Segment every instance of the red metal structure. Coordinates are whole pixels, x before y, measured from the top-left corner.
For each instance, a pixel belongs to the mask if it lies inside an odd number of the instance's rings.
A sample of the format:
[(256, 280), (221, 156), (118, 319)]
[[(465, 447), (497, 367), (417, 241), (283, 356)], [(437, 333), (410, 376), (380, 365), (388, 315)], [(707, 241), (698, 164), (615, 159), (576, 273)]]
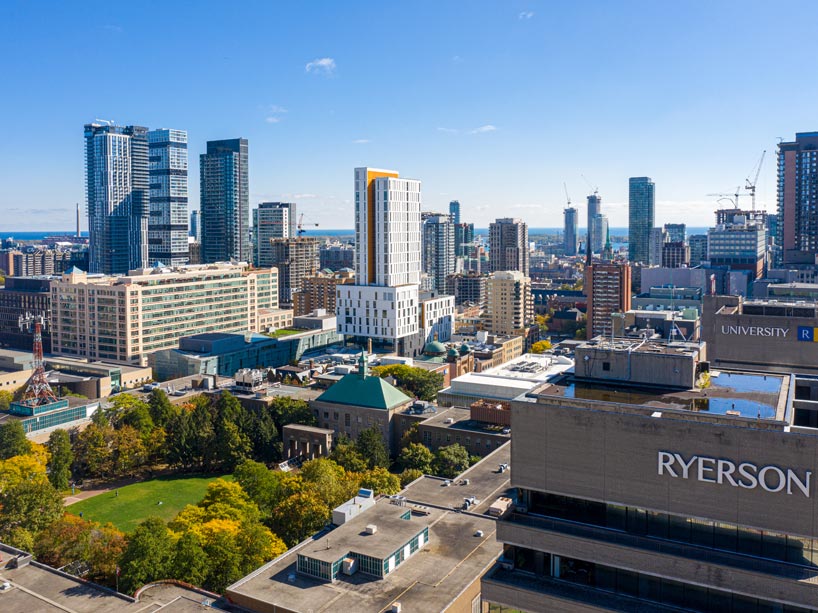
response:
[(45, 325), (45, 316), (28, 314), (19, 318), (20, 328), (34, 332), (33, 349), (33, 373), (28, 382), (27, 387), (20, 402), (29, 406), (41, 406), (57, 401), (58, 399), (51, 388), (46, 377), (43, 358), (42, 335), (42, 330)]

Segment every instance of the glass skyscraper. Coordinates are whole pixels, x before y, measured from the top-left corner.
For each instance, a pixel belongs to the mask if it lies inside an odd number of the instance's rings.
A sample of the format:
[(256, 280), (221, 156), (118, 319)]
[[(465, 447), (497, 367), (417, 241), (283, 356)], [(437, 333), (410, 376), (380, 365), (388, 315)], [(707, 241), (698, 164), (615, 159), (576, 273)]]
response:
[(147, 128), (138, 126), (117, 126), (110, 122), (84, 125), (85, 146), (87, 211), (89, 223), (89, 272), (111, 274), (125, 274), (130, 270), (148, 266), (149, 173)]
[(650, 247), (651, 231), (654, 226), (655, 214), (655, 185), (650, 177), (630, 177), (629, 182), (629, 261), (634, 262), (648, 263), (650, 259)]
[(451, 220), (455, 225), (460, 224), (460, 204), (458, 200), (454, 200), (449, 203), (449, 209)]
[(248, 140), (243, 138), (207, 142), (207, 152), (200, 156), (201, 239), (202, 262), (207, 263), (230, 260), (252, 262), (252, 252), (249, 231), (249, 216)]
[(148, 131), (150, 191), (150, 215), (148, 227), (148, 253), (150, 265), (155, 265), (160, 262), (169, 266), (176, 266), (186, 264), (189, 258), (188, 237), (188, 173), (187, 132), (182, 130), (166, 129)]
[(578, 238), (578, 212), (576, 208), (572, 207), (568, 207), (564, 209), (564, 251), (565, 255), (570, 256), (577, 254)]

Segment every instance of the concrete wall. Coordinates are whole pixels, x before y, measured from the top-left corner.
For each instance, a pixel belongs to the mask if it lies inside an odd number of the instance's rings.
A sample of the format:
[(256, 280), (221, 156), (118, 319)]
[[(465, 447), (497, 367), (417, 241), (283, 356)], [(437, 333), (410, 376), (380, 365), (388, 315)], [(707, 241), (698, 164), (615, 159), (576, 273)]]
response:
[[(592, 500), (636, 506), (651, 510), (720, 521), (761, 529), (812, 537), (818, 535), (818, 493), (815, 488), (818, 471), (818, 436), (750, 427), (740, 420), (723, 420), (723, 424), (675, 418), (667, 411), (663, 417), (651, 417), (649, 413), (623, 412), (565, 407), (567, 400), (553, 399), (546, 404), (515, 402), (512, 406), (512, 485)], [(694, 455), (725, 459), (736, 463), (751, 462), (760, 467), (771, 465), (803, 473), (812, 471), (808, 498), (796, 490), (792, 494), (732, 486), (726, 481), (720, 484), (658, 474), (658, 455), (660, 451), (675, 452), (689, 458)]]

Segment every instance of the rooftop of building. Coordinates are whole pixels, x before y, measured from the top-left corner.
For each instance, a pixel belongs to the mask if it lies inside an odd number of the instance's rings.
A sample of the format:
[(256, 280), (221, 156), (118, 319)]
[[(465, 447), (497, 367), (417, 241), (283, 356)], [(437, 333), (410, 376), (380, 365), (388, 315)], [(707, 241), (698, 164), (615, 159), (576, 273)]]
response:
[[(462, 591), (484, 573), (502, 552), (502, 545), (495, 538), (496, 520), (483, 514), (495, 499), (510, 492), (509, 472), (500, 473), (497, 466), (510, 461), (509, 445), (504, 445), (452, 481), (427, 476), (416, 480), (401, 492), (405, 506), (394, 504), (397, 500), (381, 499), (371, 508), (329, 532), (324, 532), (292, 549), (228, 588), (228, 596), (240, 602), (253, 601), (257, 610), (275, 610), (276, 605), (290, 611), (346, 610), (364, 613), (388, 610), (393, 603), (400, 602), (405, 611), (442, 611), (456, 599)], [(429, 538), (420, 551), (380, 580), (360, 573), (349, 576), (340, 573), (335, 583), (314, 579), (296, 572), (296, 561), (299, 554), (311, 557), (324, 556), (336, 560), (347, 551), (366, 544), (369, 556), (390, 555), (425, 526), (429, 526)], [(469, 512), (461, 512), (464, 498), (474, 496), (478, 501)], [(398, 515), (414, 509), (416, 514), (409, 520), (400, 519)], [(377, 526), (376, 534), (367, 536), (365, 528), (369, 523)]]
[(0, 583), (9, 582), (11, 587), (0, 592), (0, 610), (11, 612), (74, 613), (126, 613), (160, 609), (169, 613), (185, 613), (223, 609), (226, 604), (220, 597), (202, 590), (188, 588), (174, 584), (154, 584), (142, 589), (138, 599), (133, 598), (85, 581), (35, 562), (14, 569), (7, 563), (20, 551), (0, 544)]
[(355, 372), (347, 374), (316, 399), (321, 402), (378, 409), (389, 410), (410, 402), (411, 398), (406, 395), (397, 388), (381, 377), (374, 376), (366, 372), (364, 366), (364, 372)]
[(509, 433), (503, 433), (504, 427), (500, 425), (491, 424), (471, 419), (471, 413), (470, 409), (462, 407), (448, 407), (450, 408), (439, 409), (434, 413), (423, 413), (429, 417), (422, 422), (424, 426), (431, 426), (440, 427), (448, 429), (510, 437)]

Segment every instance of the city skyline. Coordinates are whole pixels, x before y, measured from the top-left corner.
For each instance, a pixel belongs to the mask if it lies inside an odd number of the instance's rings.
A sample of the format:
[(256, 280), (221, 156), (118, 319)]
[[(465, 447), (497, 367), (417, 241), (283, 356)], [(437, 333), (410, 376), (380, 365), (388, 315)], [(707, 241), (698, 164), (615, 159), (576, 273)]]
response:
[[(692, 226), (710, 225), (716, 201), (704, 194), (731, 191), (751, 173), (763, 150), (769, 152), (758, 185), (758, 203), (772, 212), (775, 202), (775, 144), (815, 128), (811, 104), (817, 86), (799, 78), (800, 66), (778, 42), (781, 30), (799, 39), (805, 58), (816, 44), (806, 32), (818, 7), (803, 2), (775, 8), (757, 2), (738, 11), (726, 5), (670, 14), (666, 7), (630, 4), (613, 12), (599, 5), (576, 8), (522, 2), (507, 4), (377, 7), (384, 20), (400, 22), (407, 36), (363, 48), (349, 41), (347, 34), (372, 7), (317, 4), (314, 18), (303, 20), (300, 8), (252, 5), (229, 12), (213, 4), (193, 13), (171, 4), (163, 13), (164, 24), (179, 33), (172, 40), (154, 32), (152, 13), (105, 5), (82, 16), (71, 7), (7, 7), (2, 24), (4, 56), (17, 58), (5, 71), (16, 92), (6, 100), (7, 134), (16, 147), (0, 150), (0, 212), (16, 221), (7, 230), (72, 228), (75, 203), (85, 201), (79, 127), (101, 116), (121, 124), (179, 128), (188, 132), (192, 177), (208, 140), (243, 137), (251, 143), (250, 206), (266, 201), (292, 201), (325, 228), (352, 228), (353, 202), (348, 186), (348, 169), (366, 164), (403, 168), (407, 176), (424, 180), (427, 209), (445, 211), (450, 200), (461, 200), (463, 219), (486, 228), (499, 206), (535, 227), (551, 227), (565, 205), (564, 181), (575, 203), (598, 187), (612, 228), (626, 225), (628, 176), (653, 176), (657, 186), (656, 223), (686, 222)], [(77, 57), (94, 58), (94, 70), (113, 73), (120, 67), (151, 76), (151, 87), (136, 90), (125, 83), (105, 88), (86, 88), (87, 68)], [(798, 78), (800, 95), (781, 101), (779, 89), (763, 87), (759, 76), (773, 69), (779, 82)], [(380, 94), (362, 101), (358, 93), (375, 75), (389, 69), (402, 78), (386, 81)], [(233, 53), (202, 44), (229, 30), (243, 32)], [(617, 34), (625, 27), (641, 31), (640, 39), (629, 40)], [(195, 180), (190, 187), (191, 210), (200, 200)], [(594, 89), (605, 95), (604, 106), (586, 92)], [(51, 103), (54, 87), (64, 93), (58, 106)], [(273, 41), (267, 35), (270, 22), (281, 30)], [(169, 53), (179, 57), (169, 64), (159, 61)], [(49, 140), (43, 152), (38, 135)], [(100, 46), (111, 51), (97, 58)], [(212, 85), (230, 83), (222, 92)], [(163, 45), (150, 45), (160, 35)]]

